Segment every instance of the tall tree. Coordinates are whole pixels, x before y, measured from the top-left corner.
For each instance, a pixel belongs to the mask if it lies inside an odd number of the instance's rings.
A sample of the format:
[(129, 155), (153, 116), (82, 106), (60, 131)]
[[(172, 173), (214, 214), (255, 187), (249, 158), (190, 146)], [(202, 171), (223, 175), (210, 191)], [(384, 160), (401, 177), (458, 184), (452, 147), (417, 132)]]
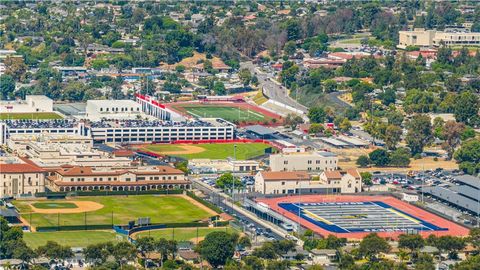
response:
[(204, 240), (199, 243), (196, 249), (201, 255), (204, 258), (214, 267), (217, 268), (218, 266), (225, 265), (226, 262), (233, 257), (236, 243), (237, 237), (231, 234), (224, 232), (212, 232), (206, 236)]
[(15, 82), (12, 76), (4, 74), (0, 76), (0, 99), (4, 100), (11, 97), (15, 89)]
[(455, 118), (459, 122), (465, 123), (466, 125), (475, 126), (480, 122), (478, 114), (479, 113), (480, 103), (478, 97), (470, 91), (464, 91), (457, 97), (454, 109)]
[(375, 233), (371, 233), (365, 237), (364, 238), (360, 243), (359, 249), (359, 253), (363, 256), (371, 261), (375, 259), (380, 253), (384, 253), (389, 252), (391, 248), (387, 241), (376, 234)]
[(447, 151), (448, 159), (452, 159), (455, 150), (458, 145), (460, 144), (461, 140), (461, 136), (463, 133), (465, 129), (465, 125), (462, 123), (457, 123), (456, 121), (450, 120), (444, 124), (444, 125), (442, 129), (441, 135), (444, 140), (444, 143), (442, 144), (442, 148)]
[(385, 131), (385, 134), (384, 139), (386, 147), (390, 150), (391, 150), (395, 149), (398, 143), (401, 140), (402, 130), (399, 126), (393, 125), (388, 125)]
[(411, 119), (407, 125), (408, 130), (406, 138), (407, 145), (408, 145), (413, 155), (422, 153), (425, 146), (433, 141), (433, 135), (431, 121), (429, 116), (422, 114), (417, 114)]
[(5, 74), (12, 76), (12, 78), (16, 80), (17, 81), (23, 80), (28, 67), (26, 65), (22, 57), (7, 57), (4, 62), (5, 66)]

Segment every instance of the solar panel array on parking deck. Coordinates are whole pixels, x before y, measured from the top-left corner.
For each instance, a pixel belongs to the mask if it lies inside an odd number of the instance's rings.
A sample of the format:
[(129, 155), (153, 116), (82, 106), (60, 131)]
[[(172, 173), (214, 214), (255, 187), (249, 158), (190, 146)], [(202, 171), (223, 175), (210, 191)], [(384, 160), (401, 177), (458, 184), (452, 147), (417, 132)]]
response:
[(331, 138), (321, 138), (322, 141), (327, 143), (328, 144), (339, 147), (342, 147), (349, 146), (349, 144), (339, 140)]
[(451, 186), (451, 190), (460, 194), (464, 196), (474, 200), (477, 201), (480, 199), (480, 190), (478, 189), (473, 188), (467, 185), (462, 185), (458, 186)]
[(353, 137), (349, 137), (341, 135), (337, 137), (339, 138), (338, 139), (354, 146), (360, 147), (364, 147), (369, 145), (369, 143), (363, 140)]
[(445, 201), (446, 201), (477, 214), (480, 214), (480, 208), (478, 202), (446, 188), (437, 186), (431, 186), (429, 187), (424, 187), (423, 190), (424, 193), (430, 194)]
[(464, 184), (472, 187), (478, 189), (480, 185), (480, 178), (474, 176), (468, 175), (460, 175), (454, 177), (455, 180)]

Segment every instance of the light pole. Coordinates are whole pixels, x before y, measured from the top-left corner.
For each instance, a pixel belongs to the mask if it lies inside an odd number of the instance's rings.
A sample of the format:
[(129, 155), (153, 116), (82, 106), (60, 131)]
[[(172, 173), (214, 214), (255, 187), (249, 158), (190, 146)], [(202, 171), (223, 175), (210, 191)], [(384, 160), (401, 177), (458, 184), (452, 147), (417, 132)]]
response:
[(233, 167), (232, 174), (233, 178), (232, 189), (232, 209), (233, 209), (235, 201), (234, 195), (235, 185), (235, 173), (236, 157), (236, 149), (237, 145), (235, 143), (234, 145), (234, 152)]

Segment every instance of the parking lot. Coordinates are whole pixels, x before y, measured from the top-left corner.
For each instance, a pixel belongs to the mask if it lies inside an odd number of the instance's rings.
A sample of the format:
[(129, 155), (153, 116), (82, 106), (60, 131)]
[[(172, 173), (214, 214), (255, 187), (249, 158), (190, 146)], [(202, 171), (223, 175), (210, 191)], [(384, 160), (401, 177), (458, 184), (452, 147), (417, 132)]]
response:
[(457, 170), (451, 171), (447, 171), (440, 169), (435, 170), (428, 170), (416, 174), (410, 177), (405, 174), (386, 174), (374, 173), (371, 181), (375, 184), (392, 184), (399, 192), (416, 192), (419, 196), (424, 206), (437, 213), (456, 222), (469, 226), (476, 225), (477, 223), (477, 215), (474, 213), (450, 203), (439, 199), (426, 193), (422, 194), (423, 190), (432, 187), (439, 187), (449, 189), (455, 192), (462, 185), (455, 180), (455, 177), (464, 174)]

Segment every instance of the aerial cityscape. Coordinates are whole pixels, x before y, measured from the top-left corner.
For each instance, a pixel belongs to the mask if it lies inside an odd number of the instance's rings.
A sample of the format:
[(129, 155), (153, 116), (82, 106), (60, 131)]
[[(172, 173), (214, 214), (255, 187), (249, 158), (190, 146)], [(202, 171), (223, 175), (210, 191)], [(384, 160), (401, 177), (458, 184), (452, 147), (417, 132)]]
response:
[(285, 1), (48, 0), (0, 0), (0, 270), (21, 269), (50, 270), (216, 269), (241, 270), (480, 270), (480, 2), (475, 0), (339, 1), (321, 0)]

